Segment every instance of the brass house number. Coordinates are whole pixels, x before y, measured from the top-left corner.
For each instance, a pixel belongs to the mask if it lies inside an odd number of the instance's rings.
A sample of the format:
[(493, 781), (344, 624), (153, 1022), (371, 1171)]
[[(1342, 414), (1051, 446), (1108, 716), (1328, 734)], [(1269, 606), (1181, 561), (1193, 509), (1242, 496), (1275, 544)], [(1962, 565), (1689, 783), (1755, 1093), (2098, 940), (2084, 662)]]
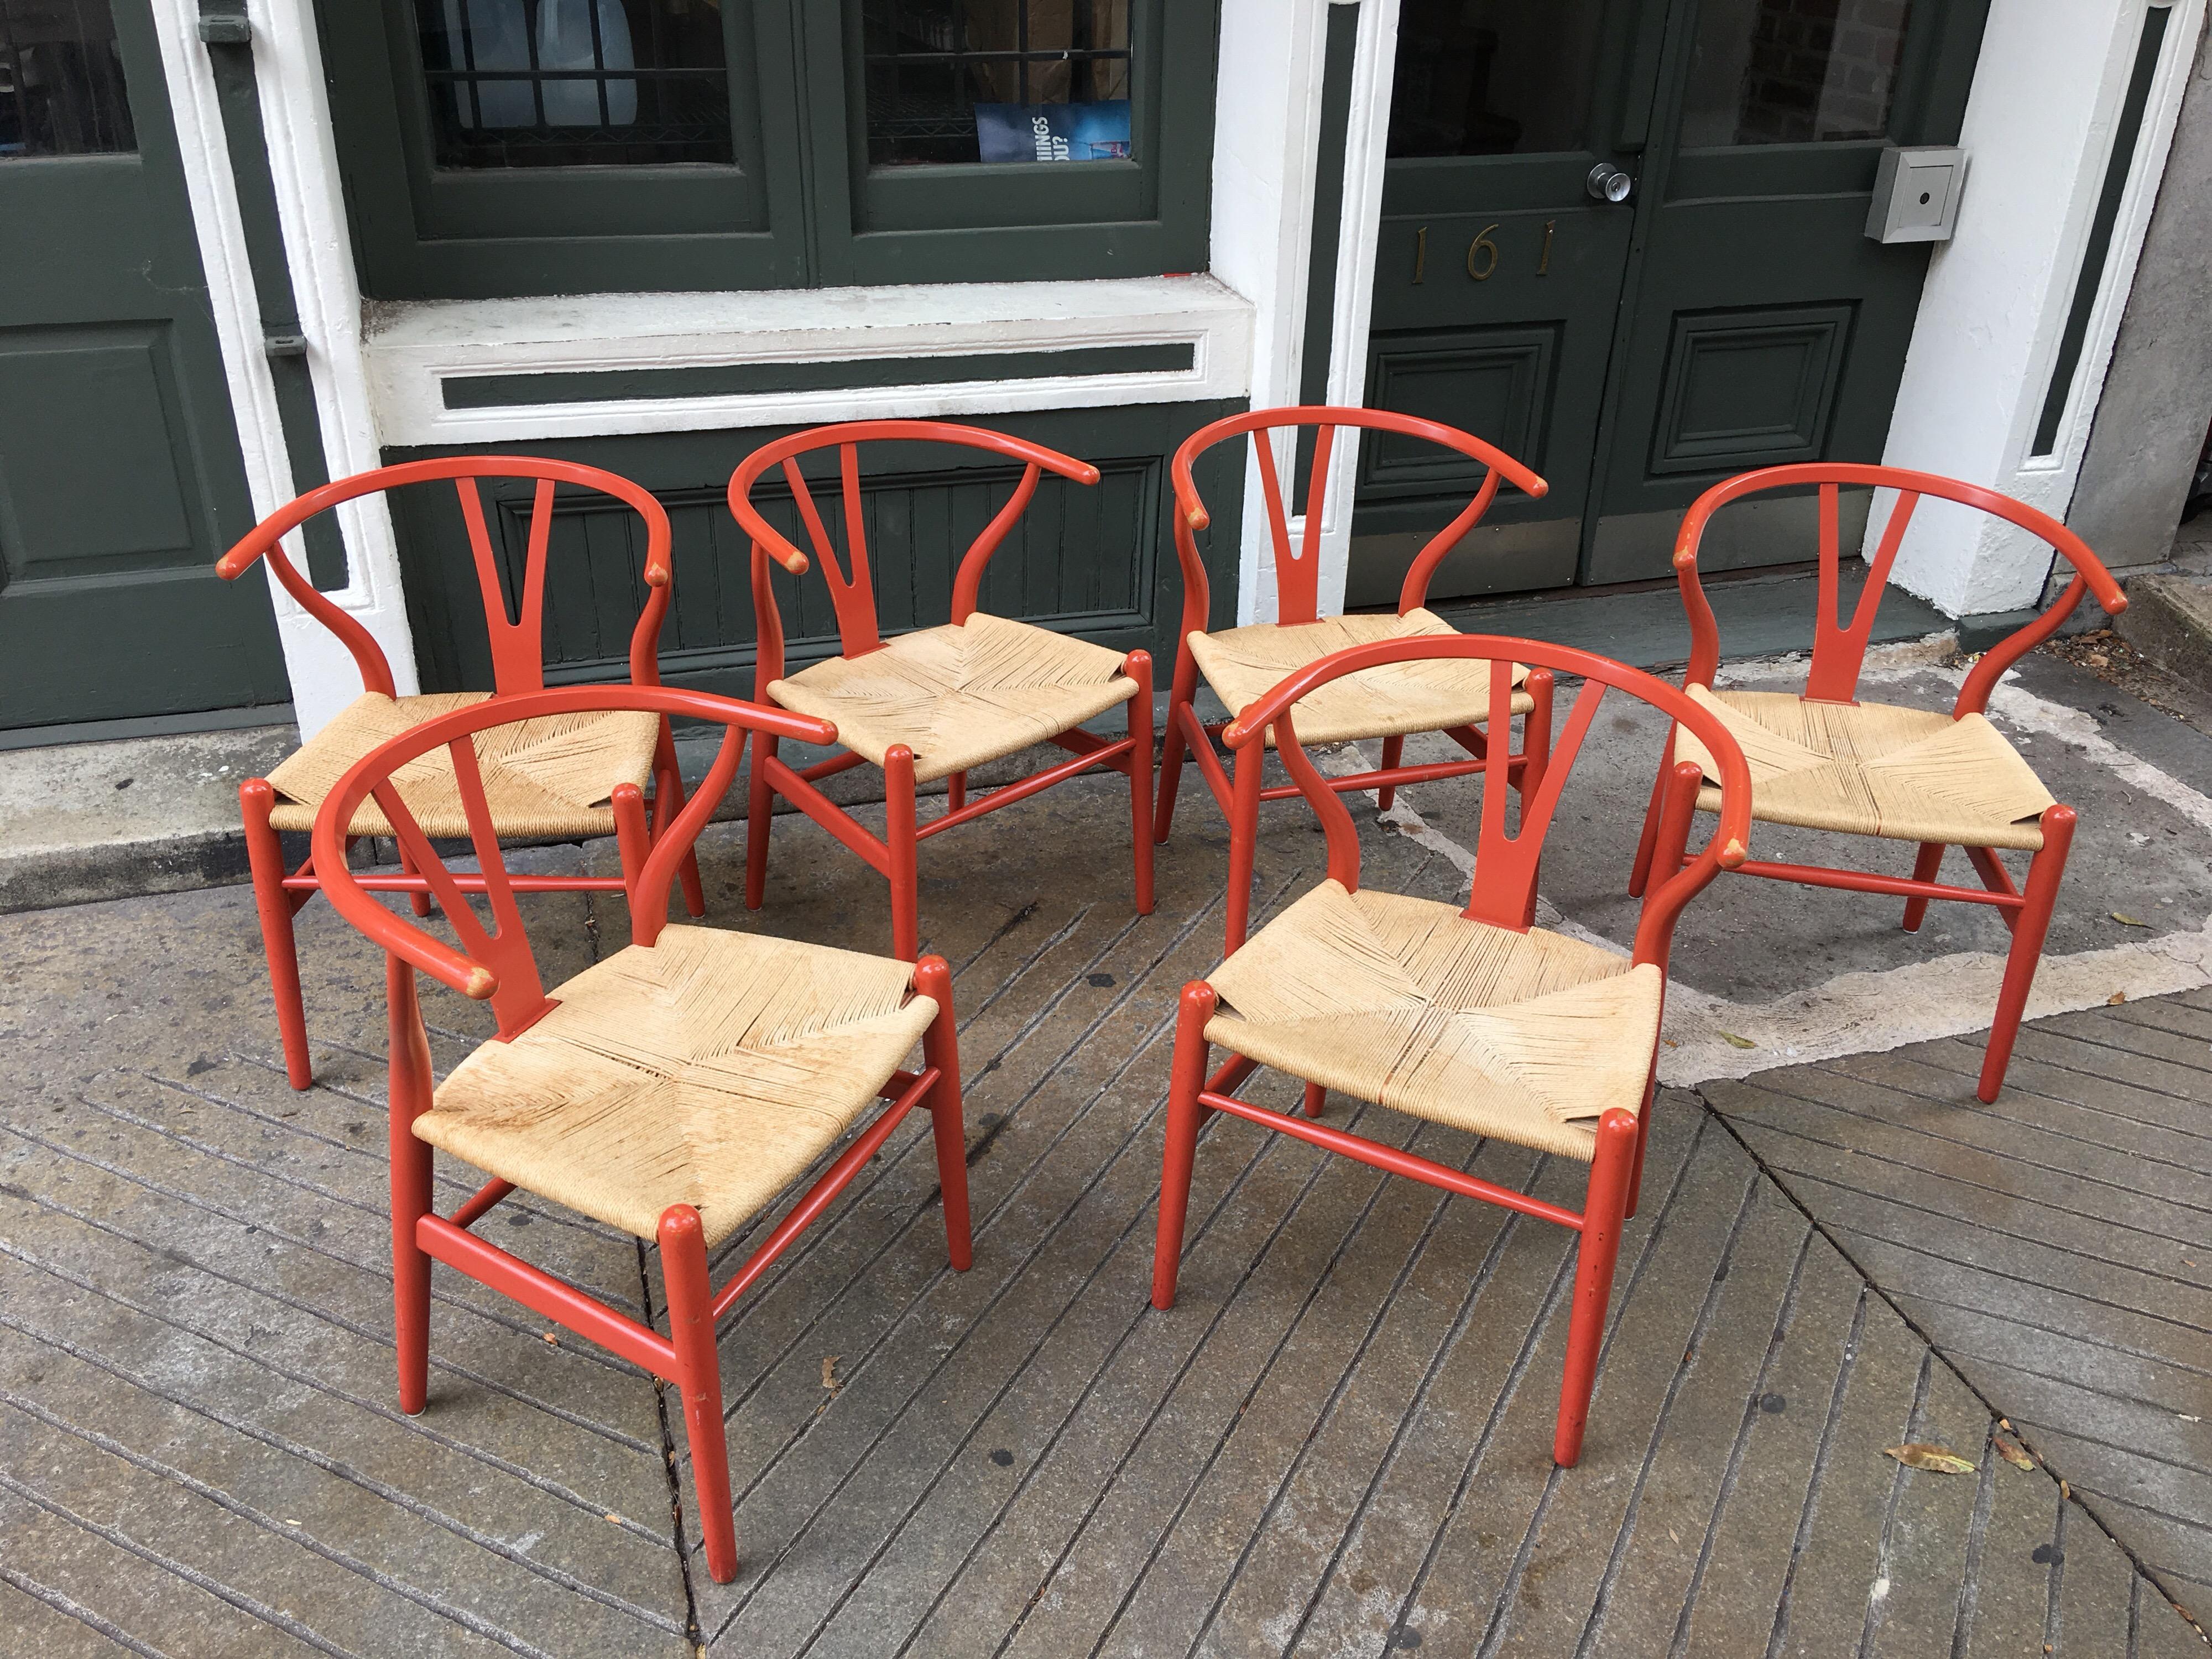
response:
[[(1496, 271), (1502, 256), (1498, 245), (1492, 240), (1492, 234), (1500, 228), (1499, 222), (1492, 222), (1480, 229), (1468, 247), (1465, 264), (1468, 276), (1477, 282), (1487, 281)], [(1538, 277), (1547, 276), (1557, 220), (1547, 220), (1533, 272)], [(1425, 283), (1429, 227), (1422, 226), (1416, 230), (1413, 283), (1419, 284)]]

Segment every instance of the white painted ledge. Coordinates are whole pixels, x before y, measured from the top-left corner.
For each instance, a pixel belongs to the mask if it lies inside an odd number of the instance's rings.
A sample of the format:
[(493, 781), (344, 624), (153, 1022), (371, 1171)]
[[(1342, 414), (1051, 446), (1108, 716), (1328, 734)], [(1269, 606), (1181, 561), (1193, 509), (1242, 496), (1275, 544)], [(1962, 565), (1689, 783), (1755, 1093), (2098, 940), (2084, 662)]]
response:
[[(386, 446), (420, 446), (771, 426), (864, 418), (918, 418), (1247, 397), (1251, 388), (1255, 306), (1221, 282), (1203, 275), (1119, 280), (568, 297), (370, 304), (365, 315), (364, 347), (380, 436)], [(464, 409), (445, 407), (444, 380), (483, 376), (947, 357), (1188, 343), (1189, 368), (793, 392), (626, 398)]]

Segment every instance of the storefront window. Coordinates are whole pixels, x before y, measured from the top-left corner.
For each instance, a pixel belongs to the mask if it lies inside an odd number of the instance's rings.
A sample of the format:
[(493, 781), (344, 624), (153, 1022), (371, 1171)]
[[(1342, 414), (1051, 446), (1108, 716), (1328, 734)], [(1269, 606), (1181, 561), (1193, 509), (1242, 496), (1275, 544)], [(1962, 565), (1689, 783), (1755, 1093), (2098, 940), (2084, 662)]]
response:
[(1910, 0), (1703, 0), (1684, 108), (1682, 143), (1686, 148), (1873, 140), (1887, 136), (1911, 7)]
[(136, 141), (108, 0), (0, 0), (0, 159), (134, 151)]
[(422, 52), (434, 129), (436, 165), (446, 169), (732, 161), (729, 89), (719, 0), (416, 0)]
[(868, 158), (872, 166), (1131, 159), (1129, 0), (866, 0), (863, 25)]

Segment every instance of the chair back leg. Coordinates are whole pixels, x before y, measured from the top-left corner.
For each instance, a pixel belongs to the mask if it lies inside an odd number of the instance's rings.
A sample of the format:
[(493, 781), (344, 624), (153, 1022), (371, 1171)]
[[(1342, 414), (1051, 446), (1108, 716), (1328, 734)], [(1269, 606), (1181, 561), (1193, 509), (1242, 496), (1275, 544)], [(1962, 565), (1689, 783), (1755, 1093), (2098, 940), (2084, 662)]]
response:
[(412, 1130), (413, 1120), (429, 1107), (431, 1063), (410, 968), (387, 955), (389, 1164), (398, 1386), (401, 1410), (410, 1417), (423, 1411), (427, 1400), (430, 1258), (418, 1241), (418, 1222), (432, 1210), (433, 1152)]
[(246, 779), (240, 786), (241, 809), (249, 866), (288, 1079), (293, 1089), (304, 1091), (313, 1085), (313, 1068), (307, 1036), (294, 927), (295, 907), (283, 884), (286, 874), (281, 840), (270, 821), (274, 790), (265, 779)]
[(1158, 769), (1153, 836), (1156, 844), (1165, 844), (1170, 832), (1186, 744), (1185, 733), (1178, 709), (1191, 705), (1194, 697), (1197, 668), (1187, 643), (1179, 644), (1172, 678)]
[(1577, 1255), (1565, 1362), (1555, 1431), (1554, 1462), (1561, 1467), (1573, 1467), (1580, 1457), (1617, 1260), (1621, 1229), (1637, 1149), (1638, 1123), (1635, 1115), (1614, 1108), (1601, 1117), (1589, 1182)]
[[(668, 719), (663, 716), (653, 763), (654, 792), (653, 825), (656, 835), (682, 811), (686, 798), (673, 746), (672, 732)], [(697, 863), (696, 846), (687, 850), (679, 866), (678, 877), (688, 915), (697, 918), (705, 915), (703, 886)]]
[(1978, 1097), (1984, 1103), (1993, 1103), (2001, 1090), (2053, 912), (2076, 820), (2073, 808), (2057, 804), (2045, 811), (2040, 821), (2045, 841), (2031, 862), (2023, 890), (2024, 903), (2016, 914), (2012, 939), (1978, 1087)]
[(708, 1569), (714, 1582), (726, 1583), (735, 1579), (738, 1565), (708, 1267), (701, 1220), (693, 1206), (676, 1204), (662, 1214), (659, 1231), (672, 1340), (692, 1462), (693, 1480)]
[(1258, 815), (1265, 759), (1264, 742), (1255, 741), (1237, 750), (1234, 759), (1233, 789), (1230, 817), (1230, 867), (1226, 896), (1224, 956), (1234, 953), (1245, 942), (1249, 925), (1252, 881), (1255, 860)]
[(777, 756), (778, 739), (763, 732), (756, 735), (750, 762), (749, 804), (745, 863), (745, 902), (747, 909), (758, 910), (763, 902), (770, 830), (773, 816), (773, 789), (767, 775), (768, 763)]
[[(1382, 738), (1381, 767), (1385, 770), (1395, 770), (1401, 764), (1405, 740), (1403, 735), (1394, 735)], [(1385, 783), (1379, 787), (1376, 793), (1378, 812), (1388, 813), (1395, 802), (1395, 784)]]
[[(1923, 842), (1918, 847), (1911, 878), (1917, 882), (1933, 882), (1937, 875), (1946, 847), (1941, 842)], [(1929, 900), (1924, 896), (1916, 896), (1906, 900), (1902, 921), (1902, 930), (1911, 933), (1917, 932), (1924, 919)]]
[(1153, 699), (1152, 658), (1148, 653), (1138, 650), (1126, 658), (1122, 671), (1137, 682), (1137, 693), (1127, 703), (1128, 733), (1132, 743), (1128, 768), (1133, 828), (1133, 853), (1134, 866), (1135, 908), (1139, 915), (1151, 915), (1155, 908), (1153, 854)]
[(927, 1103), (932, 1116), (949, 1261), (955, 1270), (966, 1272), (972, 1264), (972, 1242), (957, 1021), (953, 1007), (951, 969), (943, 957), (933, 955), (916, 963), (915, 988), (937, 1003), (938, 1013), (923, 1037), (925, 1064), (939, 1072), (939, 1079)]
[(1170, 1310), (1175, 1302), (1197, 1133), (1205, 1112), (1199, 1097), (1205, 1085), (1210, 1047), (1203, 1033), (1217, 1003), (1216, 993), (1204, 981), (1187, 982), (1181, 994), (1171, 1068), (1155, 1249), (1152, 1305), (1161, 1310)]

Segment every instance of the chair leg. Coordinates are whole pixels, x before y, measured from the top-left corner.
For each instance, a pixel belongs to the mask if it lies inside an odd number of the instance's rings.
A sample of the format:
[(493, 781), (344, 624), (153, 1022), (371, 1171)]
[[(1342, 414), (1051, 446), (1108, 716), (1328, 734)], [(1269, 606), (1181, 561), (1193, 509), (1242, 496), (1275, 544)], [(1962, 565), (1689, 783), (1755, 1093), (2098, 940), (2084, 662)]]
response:
[[(412, 892), (409, 895), (411, 910), (416, 916), (426, 918), (431, 915), (433, 907), (431, 896), (427, 890)], [(409, 875), (416, 875), (420, 873), (405, 848), (394, 842), (402, 873)]]
[(1186, 643), (1178, 647), (1176, 665), (1172, 678), (1155, 796), (1154, 842), (1164, 845), (1170, 836), (1185, 751), (1186, 738), (1178, 710), (1193, 703), (1197, 668)]
[(1516, 787), (1521, 799), (1525, 802), (1540, 788), (1548, 764), (1554, 694), (1554, 676), (1550, 670), (1539, 668), (1531, 672), (1526, 683), (1534, 707), (1522, 719), (1522, 767)]
[(1310, 1081), (1304, 1085), (1304, 1109), (1306, 1115), (1311, 1118), (1319, 1118), (1324, 1115), (1328, 1091), (1324, 1085)]
[[(1401, 734), (1383, 738), (1382, 750), (1382, 769), (1387, 771), (1395, 769), (1401, 764), (1405, 738)], [(1389, 813), (1395, 803), (1395, 784), (1384, 783), (1376, 790), (1377, 813)]]
[(1673, 761), (1671, 735), (1652, 787), (1627, 890), (1630, 897), (1641, 899), (1646, 892), (1653, 864), (1667, 781)]
[(1197, 1132), (1206, 1111), (1198, 1098), (1205, 1085), (1210, 1047), (1203, 1033), (1216, 1006), (1216, 993), (1204, 981), (1186, 983), (1179, 1004), (1167, 1113), (1152, 1300), (1154, 1307), (1165, 1311), (1174, 1306)]
[(432, 1148), (412, 1133), (413, 1120), (431, 1107), (432, 1064), (417, 1000), (413, 969), (396, 957), (387, 956), (389, 1163), (398, 1388), (401, 1410), (412, 1417), (426, 1406), (431, 1260), (417, 1242), (418, 1222), (432, 1210)]
[(1562, 1468), (1574, 1467), (1581, 1453), (1617, 1259), (1622, 1221), (1635, 1153), (1638, 1127), (1635, 1116), (1617, 1108), (1607, 1111), (1601, 1120), (1586, 1197), (1577, 1258), (1565, 1363), (1555, 1431), (1554, 1462)]
[(678, 1203), (663, 1212), (658, 1229), (677, 1376), (686, 1424), (705, 1555), (710, 1577), (718, 1583), (733, 1581), (738, 1565), (708, 1267), (701, 1220), (694, 1207)]
[(767, 775), (767, 763), (777, 756), (778, 739), (765, 733), (757, 733), (756, 738), (750, 773), (745, 878), (745, 908), (757, 911), (763, 902), (772, 814), (773, 789)]
[(972, 1244), (957, 1024), (954, 1012), (950, 969), (944, 958), (932, 954), (918, 961), (914, 977), (915, 989), (936, 1003), (938, 1012), (923, 1036), (925, 1063), (940, 1074), (927, 1105), (932, 1115), (949, 1259), (956, 1271), (967, 1271), (972, 1263)]
[(2040, 818), (2045, 842), (2032, 860), (2024, 888), (2025, 902), (2018, 913), (1978, 1088), (1978, 1097), (1984, 1103), (1994, 1103), (2001, 1090), (2027, 999), (2038, 968), (2076, 821), (2075, 810), (2062, 804), (2047, 808)]
[[(653, 822), (655, 832), (665, 828), (683, 809), (686, 798), (673, 748), (672, 732), (666, 716), (663, 716), (654, 763), (654, 796)], [(696, 918), (705, 915), (703, 886), (698, 867), (695, 845), (686, 850), (678, 874), (688, 915)]]
[(966, 805), (966, 774), (964, 769), (951, 773), (947, 779), (947, 812), (957, 811)]
[[(1918, 848), (1911, 878), (1917, 882), (1932, 882), (1938, 872), (1946, 847), (1941, 842), (1923, 842)], [(1902, 921), (1903, 930), (1909, 933), (1917, 932), (1923, 923), (1929, 902), (1927, 897), (1912, 897), (1906, 901)]]
[(1155, 908), (1152, 823), (1153, 755), (1152, 658), (1142, 650), (1128, 654), (1123, 671), (1137, 682), (1138, 690), (1127, 705), (1128, 735), (1132, 740), (1129, 775), (1133, 842), (1135, 908), (1139, 915), (1151, 915)]
[(914, 962), (919, 955), (918, 889), (915, 787), (913, 751), (902, 743), (888, 748), (884, 766), (886, 800), (886, 844), (888, 848), (894, 956), (902, 961)]
[(1251, 888), (1255, 865), (1258, 813), (1265, 758), (1263, 742), (1254, 742), (1236, 752), (1230, 825), (1230, 867), (1227, 892), (1224, 956), (1234, 952), (1244, 943), (1249, 925)]
[(241, 810), (252, 881), (288, 1079), (292, 1089), (304, 1091), (313, 1085), (313, 1069), (306, 1030), (294, 924), (295, 905), (283, 884), (286, 873), (280, 836), (270, 822), (274, 791), (265, 778), (246, 780), (240, 786)]

